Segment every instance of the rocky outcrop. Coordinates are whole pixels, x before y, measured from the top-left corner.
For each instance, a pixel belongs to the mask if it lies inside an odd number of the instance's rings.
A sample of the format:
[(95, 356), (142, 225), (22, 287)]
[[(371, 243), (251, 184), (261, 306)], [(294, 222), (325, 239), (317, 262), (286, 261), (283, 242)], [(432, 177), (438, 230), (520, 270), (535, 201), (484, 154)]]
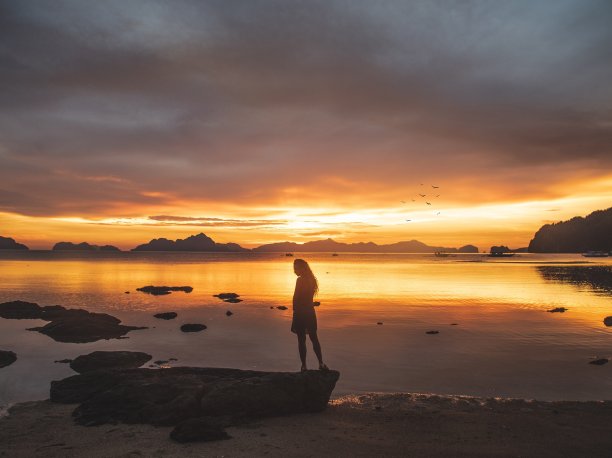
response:
[(592, 250), (599, 251), (612, 251), (612, 207), (605, 210), (595, 211), (585, 217), (575, 217), (569, 220), (545, 225), (538, 230), (529, 244), (529, 252), (548, 253), (578, 253)]
[(207, 326), (203, 324), (183, 324), (180, 328), (182, 332), (198, 332), (207, 329)]
[(189, 286), (155, 286), (149, 285), (141, 288), (137, 288), (137, 290), (148, 294), (155, 295), (166, 295), (171, 294), (172, 291), (182, 291), (186, 293), (190, 293), (193, 291), (193, 287)]
[(13, 238), (5, 237), (0, 236), (0, 249), (15, 250), (28, 250), (29, 248), (25, 245), (16, 242)]
[(153, 358), (151, 355), (142, 352), (120, 351), (96, 351), (89, 354), (79, 356), (70, 362), (70, 366), (75, 372), (84, 373), (98, 370), (115, 369), (123, 369), (138, 368)]
[(217, 243), (212, 239), (204, 234), (200, 233), (189, 237), (185, 239), (178, 239), (174, 241), (163, 238), (154, 239), (147, 243), (136, 247), (131, 251), (182, 251), (205, 252), (247, 252), (251, 250), (244, 248), (237, 244), (233, 243)]
[(15, 353), (11, 351), (8, 351), (0, 350), (0, 368), (2, 368), (10, 365), (16, 361), (17, 357)]
[(459, 253), (477, 253), (479, 252), (478, 247), (477, 247), (473, 245), (466, 245), (461, 247), (457, 250), (458, 252)]
[(176, 426), (173, 436), (178, 440), (203, 440), (204, 433), (212, 427), (218, 433), (218, 427), (211, 424), (211, 418), (216, 419), (222, 427), (264, 417), (321, 411), (325, 409), (339, 376), (338, 371), (307, 371), (298, 373), (245, 371), (236, 369), (177, 367), (160, 370), (142, 369), (108, 370), (89, 372), (51, 383), (50, 397), (52, 402), (69, 403), (81, 403), (72, 414), (76, 422), (87, 426), (118, 422)]
[(227, 292), (225, 293), (221, 293), (213, 295), (213, 297), (216, 297), (228, 303), (237, 303), (242, 302), (242, 299), (239, 299), (239, 294), (231, 292)]
[(179, 315), (175, 312), (161, 312), (163, 313), (158, 313), (154, 315), (154, 317), (159, 319), (170, 320), (175, 318)]
[(59, 305), (42, 307), (35, 303), (20, 301), (13, 301), (0, 304), (0, 317), (10, 319), (41, 319), (50, 322), (44, 326), (27, 329), (40, 332), (59, 342), (80, 343), (92, 342), (104, 339), (120, 338), (132, 330), (146, 329), (146, 327), (139, 327), (122, 325), (120, 320), (110, 315), (101, 313), (93, 313), (80, 309), (67, 309)]
[(58, 242), (53, 246), (52, 250), (57, 251), (122, 251), (116, 247), (111, 245), (107, 245), (101, 246), (91, 244), (84, 242), (76, 244), (71, 242)]

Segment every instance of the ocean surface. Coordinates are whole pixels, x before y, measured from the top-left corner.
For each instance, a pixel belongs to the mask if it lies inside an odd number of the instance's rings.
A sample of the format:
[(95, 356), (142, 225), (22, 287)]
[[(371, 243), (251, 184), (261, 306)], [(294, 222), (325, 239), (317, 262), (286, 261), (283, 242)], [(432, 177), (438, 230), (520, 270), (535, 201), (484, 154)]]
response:
[[(334, 395), (361, 392), (413, 392), (530, 398), (545, 400), (591, 400), (612, 399), (612, 363), (599, 366), (588, 364), (593, 358), (612, 358), (612, 329), (603, 324), (604, 317), (612, 315), (611, 259), (584, 258), (579, 255), (545, 255), (523, 254), (497, 260), (476, 254), (438, 258), (430, 254), (295, 254), (309, 261), (320, 282), (318, 316), (319, 334), (327, 364), (342, 373)], [(15, 351), (18, 361), (0, 370), (0, 406), (22, 401), (48, 398), (49, 382), (75, 374), (67, 365), (53, 362), (98, 350), (122, 350), (143, 351), (153, 355), (153, 360), (177, 358), (173, 365), (213, 366), (276, 371), (296, 371), (300, 368), (295, 335), (290, 332), (292, 295), (296, 277), (292, 270), (292, 258), (281, 253), (241, 254), (134, 252), (107, 253), (32, 251), (28, 252), (0, 251), (0, 302), (19, 300), (110, 313), (130, 325), (149, 326), (147, 330), (131, 331), (126, 339), (105, 340), (86, 344), (60, 343), (27, 328), (46, 324), (42, 320), (0, 320), (0, 349)], [(145, 285), (192, 286), (194, 291), (155, 297), (135, 290)], [(212, 296), (222, 292), (237, 292), (244, 301), (230, 305)], [(178, 328), (185, 323), (205, 323), (209, 328), (199, 333), (183, 333)], [(179, 318), (168, 321), (153, 318), (153, 313), (175, 310)], [(309, 367), (316, 368), (316, 360), (309, 344)], [(567, 307), (566, 313), (547, 313), (555, 307)], [(281, 305), (290, 307), (284, 311), (272, 308)]]

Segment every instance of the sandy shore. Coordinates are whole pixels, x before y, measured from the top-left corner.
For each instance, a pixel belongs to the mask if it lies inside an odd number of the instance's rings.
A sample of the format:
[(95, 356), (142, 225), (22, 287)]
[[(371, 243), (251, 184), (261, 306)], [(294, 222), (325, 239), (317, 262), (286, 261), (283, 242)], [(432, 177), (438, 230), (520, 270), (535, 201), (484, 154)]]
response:
[(333, 401), (325, 412), (268, 419), (240, 427), (232, 427), (227, 430), (233, 439), (218, 442), (179, 444), (167, 438), (171, 428), (160, 428), (144, 425), (107, 425), (95, 427), (85, 427), (74, 424), (70, 415), (75, 406), (56, 404), (46, 401), (24, 403), (12, 407), (9, 416), (0, 419), (0, 457), (112, 457), (165, 456), (188, 457), (204, 456), (243, 457), (263, 456), (278, 457), (336, 456), (485, 457), (519, 456), (524, 457), (608, 457), (612, 448), (612, 402), (566, 402), (552, 403), (517, 400), (502, 400), (411, 394), (372, 394), (344, 397)]

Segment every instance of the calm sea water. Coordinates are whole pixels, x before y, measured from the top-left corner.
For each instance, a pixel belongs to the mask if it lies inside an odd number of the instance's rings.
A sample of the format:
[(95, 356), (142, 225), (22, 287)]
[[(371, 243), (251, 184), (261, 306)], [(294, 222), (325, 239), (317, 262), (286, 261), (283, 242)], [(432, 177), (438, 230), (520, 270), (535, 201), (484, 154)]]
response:
[[(612, 294), (609, 273), (597, 271), (600, 266), (612, 267), (612, 259), (587, 259), (577, 255), (520, 255), (505, 259), (493, 259), (471, 254), (439, 259), (431, 255), (317, 254), (299, 254), (309, 261), (320, 282), (319, 334), (327, 364), (342, 373), (335, 394), (371, 391), (402, 391), (569, 400), (612, 399), (612, 363), (600, 367), (588, 364), (592, 357), (612, 358), (612, 329), (603, 325), (603, 318), (612, 314)], [(122, 319), (125, 324), (149, 326), (149, 330), (133, 331), (124, 339), (82, 344), (59, 343), (26, 328), (45, 324), (38, 320), (0, 320), (0, 349), (16, 351), (19, 361), (0, 370), (0, 405), (48, 397), (49, 381), (74, 374), (67, 365), (53, 362), (98, 350), (146, 351), (156, 359), (179, 358), (175, 365), (234, 367), (247, 369), (293, 371), (299, 369), (295, 336), (290, 332), (291, 298), (295, 282), (291, 258), (280, 254), (137, 253), (31, 252), (0, 252), (0, 301), (22, 300), (109, 313)], [(189, 294), (179, 292), (157, 297), (135, 291), (145, 285), (190, 285), (195, 289)], [(211, 296), (221, 292), (238, 292), (244, 302), (229, 305)], [(201, 333), (181, 333), (181, 323), (205, 323), (209, 328)], [(177, 320), (157, 320), (151, 315), (161, 311), (177, 311)], [(568, 307), (565, 313), (546, 313), (554, 307)], [(309, 365), (316, 368), (314, 355), (309, 350)], [(269, 308), (278, 304), (290, 307), (285, 311)], [(426, 335), (432, 329), (440, 334)], [(235, 314), (227, 318), (227, 309)]]

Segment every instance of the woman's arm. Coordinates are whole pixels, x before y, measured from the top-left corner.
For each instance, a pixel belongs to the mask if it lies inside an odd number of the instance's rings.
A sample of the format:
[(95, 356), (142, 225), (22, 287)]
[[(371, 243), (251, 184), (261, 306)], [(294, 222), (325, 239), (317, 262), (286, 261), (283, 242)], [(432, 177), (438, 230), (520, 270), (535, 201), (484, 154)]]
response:
[(293, 297), (293, 307), (304, 305), (308, 304), (309, 300), (309, 296), (306, 281), (302, 277), (298, 277), (296, 281), (295, 291)]

